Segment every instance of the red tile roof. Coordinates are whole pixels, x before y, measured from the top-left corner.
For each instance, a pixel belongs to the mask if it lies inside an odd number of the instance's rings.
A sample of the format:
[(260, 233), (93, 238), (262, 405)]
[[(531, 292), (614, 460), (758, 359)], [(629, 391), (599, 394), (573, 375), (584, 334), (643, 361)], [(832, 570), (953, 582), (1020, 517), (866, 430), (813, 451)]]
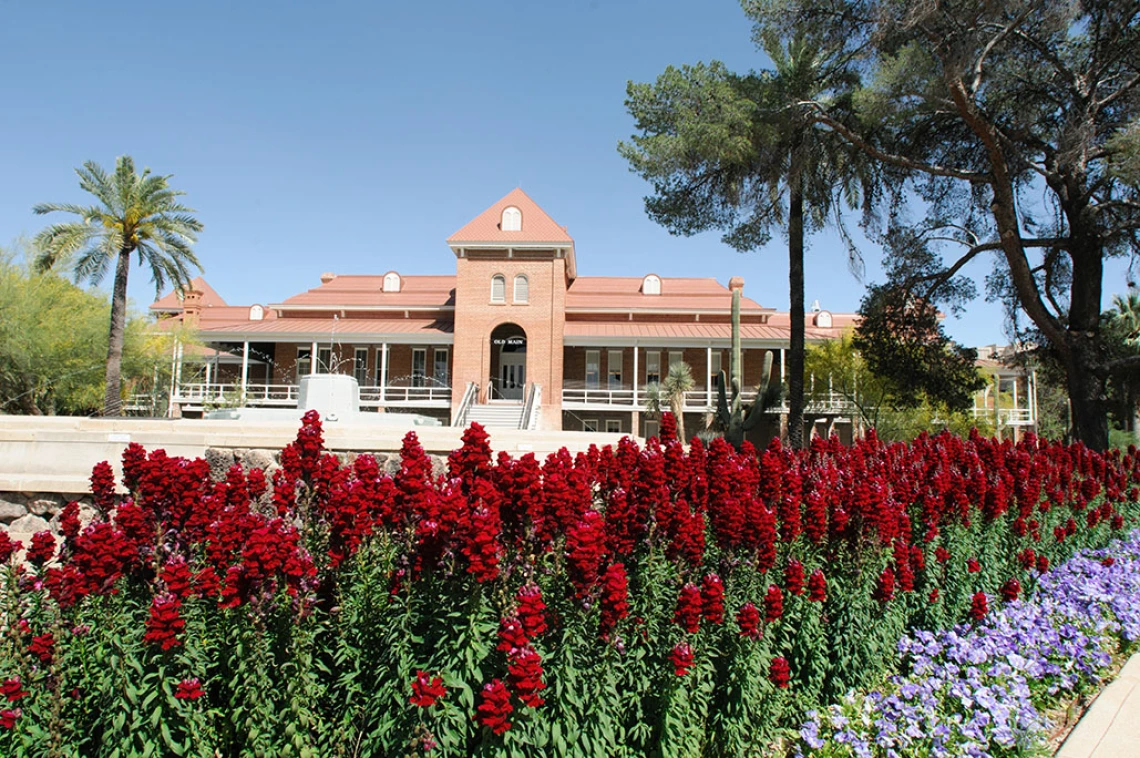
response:
[[(227, 305), (224, 299), (201, 277), (196, 277), (190, 283), (187, 289), (197, 290), (203, 293), (201, 303), (203, 309)], [(173, 290), (149, 305), (150, 310), (154, 312), (178, 312), (182, 310), (182, 298)]]
[(291, 297), (279, 304), (272, 305), (288, 310), (293, 307), (322, 307), (332, 309), (344, 307), (437, 308), (454, 305), (454, 291), (456, 280), (455, 275), (425, 276), (401, 276), (401, 289), (397, 292), (383, 292), (384, 275), (338, 275), (330, 281), (308, 291)]
[[(574, 243), (565, 228), (559, 225), (520, 188), (516, 188), (448, 238), (448, 245), (471, 244), (493, 244), (514, 245), (526, 243)], [(518, 208), (521, 213), (521, 231), (504, 231), (500, 228), (503, 210), (511, 206)]]
[[(731, 291), (712, 278), (661, 278), (661, 295), (645, 295), (640, 292), (645, 277), (577, 277), (568, 289), (566, 301), (567, 310), (638, 310), (642, 309), (684, 312), (701, 311), (719, 311), (727, 313), (731, 308)], [(770, 313), (772, 309), (763, 307), (749, 298), (742, 297), (743, 312)]]
[(449, 336), (453, 331), (453, 325), (450, 320), (437, 319), (301, 318), (281, 318), (269, 321), (251, 321), (203, 324), (199, 332), (203, 339), (239, 339), (243, 334), (257, 340), (308, 338), (347, 340), (359, 337), (372, 339), (390, 335)]

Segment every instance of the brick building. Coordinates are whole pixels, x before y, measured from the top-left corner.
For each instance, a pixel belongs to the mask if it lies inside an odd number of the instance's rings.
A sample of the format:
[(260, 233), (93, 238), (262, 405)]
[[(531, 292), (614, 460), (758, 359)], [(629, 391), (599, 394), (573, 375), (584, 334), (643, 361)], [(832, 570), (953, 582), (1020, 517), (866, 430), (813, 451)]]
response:
[[(181, 300), (171, 293), (150, 306), (159, 319), (193, 328), (209, 350), (182, 356), (171, 403), (174, 411), (191, 416), (217, 404), (295, 406), (299, 377), (311, 373), (353, 374), (359, 383), (362, 409), (424, 413), (458, 425), (475, 419), (493, 425), (653, 434), (657, 422), (645, 412), (645, 386), (664, 377), (670, 365), (683, 361), (692, 371), (696, 387), (685, 398), (686, 415), (703, 416), (716, 407), (716, 377), (729, 367), (731, 290), (712, 278), (669, 278), (650, 273), (637, 277), (580, 277), (572, 237), (519, 188), (489, 207), (446, 241), (456, 259), (455, 276), (421, 276), (398, 270), (366, 275), (321, 274), (319, 286), (277, 303), (230, 307), (205, 281), (197, 278)], [(742, 304), (743, 388), (759, 385), (766, 351), (775, 351), (771, 380), (780, 381), (789, 339), (789, 317), (744, 297)], [(817, 309), (807, 315), (808, 341), (835, 338), (854, 318)], [(736, 277), (729, 286), (744, 286)]]

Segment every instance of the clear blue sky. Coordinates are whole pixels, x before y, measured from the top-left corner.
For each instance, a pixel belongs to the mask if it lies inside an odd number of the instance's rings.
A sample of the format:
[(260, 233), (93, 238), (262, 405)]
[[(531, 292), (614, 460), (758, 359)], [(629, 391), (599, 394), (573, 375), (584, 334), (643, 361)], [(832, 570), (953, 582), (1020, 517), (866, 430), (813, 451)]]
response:
[[(86, 202), (72, 169), (91, 159), (109, 168), (122, 153), (172, 178), (206, 226), (196, 249), (208, 280), (230, 304), (272, 303), (319, 284), (320, 273), (453, 273), (455, 260), (443, 240), (512, 188), (519, 185), (575, 237), (580, 274), (744, 277), (747, 294), (766, 306), (787, 309), (786, 248), (779, 237), (762, 251), (741, 255), (721, 243), (716, 233), (676, 239), (646, 218), (642, 200), (650, 187), (629, 171), (615, 148), (634, 128), (624, 106), (626, 81), (652, 81), (667, 65), (720, 58), (733, 70), (761, 69), (767, 61), (752, 45), (748, 23), (735, 0), (535, 0), (321, 2), (75, 2), (0, 0), (0, 139), (0, 244), (34, 233), (48, 221), (30, 212), (37, 201)], [(855, 310), (864, 288), (847, 270), (845, 252), (831, 236), (818, 235), (809, 242), (806, 296), (833, 311)], [(979, 301), (966, 317), (946, 322), (952, 336), (972, 346), (1003, 341), (1000, 311)], [(144, 271), (134, 268), (129, 293), (139, 309), (150, 303), (154, 291)], [(863, 247), (869, 280), (877, 276), (880, 251), (869, 243)], [(1125, 288), (1118, 268), (1106, 281), (1106, 297)], [(985, 264), (970, 272), (984, 277)]]

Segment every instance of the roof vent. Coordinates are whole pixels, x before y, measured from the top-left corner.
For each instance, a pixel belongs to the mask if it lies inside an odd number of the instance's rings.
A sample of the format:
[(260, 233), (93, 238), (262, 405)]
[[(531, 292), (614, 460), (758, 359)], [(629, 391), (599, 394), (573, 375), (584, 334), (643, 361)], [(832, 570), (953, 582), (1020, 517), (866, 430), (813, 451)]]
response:
[(812, 301), (811, 310), (813, 313), (817, 313), (821, 311), (820, 301), (817, 299)]
[(336, 274), (331, 272), (326, 272), (321, 274), (320, 279), (322, 284), (326, 284), (332, 281), (336, 278)]

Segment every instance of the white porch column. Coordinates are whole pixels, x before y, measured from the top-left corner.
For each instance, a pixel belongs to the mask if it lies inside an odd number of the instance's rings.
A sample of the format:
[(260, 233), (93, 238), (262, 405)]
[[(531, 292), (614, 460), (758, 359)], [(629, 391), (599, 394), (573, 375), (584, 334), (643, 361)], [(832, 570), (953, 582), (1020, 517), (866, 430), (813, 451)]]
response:
[(243, 344), (242, 367), (241, 374), (241, 396), (242, 402), (244, 405), (247, 391), (249, 341), (244, 341)]
[(632, 408), (633, 407), (631, 418), (631, 434), (634, 436), (640, 436), (639, 421), (639, 395), (638, 391), (639, 383), (639, 346), (637, 341), (635, 340), (633, 347)]
[(388, 372), (388, 345), (385, 341), (381, 346), (381, 365), (379, 381), (380, 387), (380, 401), (383, 402), (386, 400), (386, 384)]
[(785, 382), (786, 352), (786, 348), (780, 348), (780, 380), (782, 386)]
[(318, 343), (314, 340), (311, 344), (310, 365), (310, 374), (314, 374), (317, 373), (318, 350)]
[(207, 360), (204, 367), (205, 369), (205, 376), (206, 392), (208, 393), (208, 389), (211, 382), (211, 362)]
[(712, 394), (711, 370), (712, 364), (712, 347), (710, 343), (706, 350), (707, 366), (705, 375), (706, 377), (706, 401), (708, 406), (711, 407), (713, 403)]
[(639, 350), (638, 343), (635, 341), (633, 348), (633, 375), (631, 384), (633, 391), (633, 403), (636, 408), (637, 403), (639, 380)]

